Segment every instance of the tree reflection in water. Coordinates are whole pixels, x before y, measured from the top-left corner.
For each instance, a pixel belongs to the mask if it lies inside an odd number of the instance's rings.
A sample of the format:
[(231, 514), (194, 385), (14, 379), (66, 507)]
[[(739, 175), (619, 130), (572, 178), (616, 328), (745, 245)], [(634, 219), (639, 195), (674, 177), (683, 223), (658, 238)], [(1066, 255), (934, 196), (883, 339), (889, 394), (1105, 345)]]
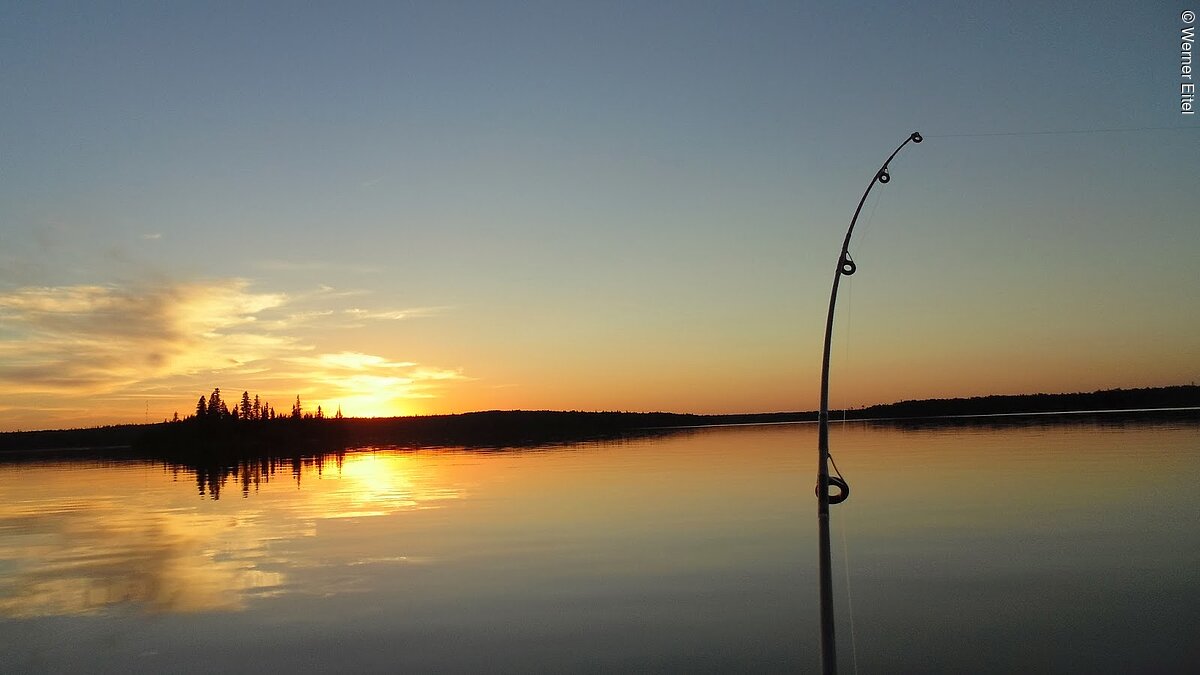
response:
[(181, 470), (194, 474), (199, 495), (219, 500), (222, 492), (230, 484), (240, 484), (243, 499), (250, 496), (251, 492), (258, 493), (262, 485), (268, 483), (279, 474), (287, 472), (299, 488), (305, 473), (315, 473), (318, 478), (323, 477), (327, 462), (332, 461), (337, 471), (342, 469), (346, 451), (340, 449), (324, 453), (283, 457), (271, 455), (248, 456), (229, 461), (209, 463), (194, 460), (190, 461), (164, 460), (176, 477)]

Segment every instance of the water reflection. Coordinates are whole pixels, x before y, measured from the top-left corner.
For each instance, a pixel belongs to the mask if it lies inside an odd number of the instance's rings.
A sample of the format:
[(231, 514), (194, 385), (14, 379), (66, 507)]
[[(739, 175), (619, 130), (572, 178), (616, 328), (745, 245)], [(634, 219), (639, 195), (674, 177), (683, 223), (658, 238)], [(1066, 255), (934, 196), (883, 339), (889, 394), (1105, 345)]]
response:
[(176, 478), (181, 470), (194, 473), (199, 496), (208, 496), (214, 500), (218, 500), (227, 483), (240, 483), (242, 497), (248, 497), (252, 492), (257, 493), (263, 484), (268, 483), (276, 474), (287, 472), (298, 488), (306, 473), (321, 478), (324, 474), (326, 463), (332, 459), (338, 472), (342, 471), (345, 452), (341, 450), (335, 452), (285, 458), (274, 456), (250, 457), (240, 459), (230, 464), (177, 463), (167, 462)]
[(112, 606), (132, 603), (149, 612), (192, 612), (242, 609), (251, 596), (269, 594), (282, 583), (283, 574), (260, 565), (262, 543), (257, 536), (263, 529), (221, 518), (180, 511), (149, 513), (132, 512), (123, 505), (109, 501), (91, 501), (85, 498), (74, 503), (21, 503), (0, 505), (0, 558), (3, 562), (3, 574), (0, 578), (0, 614), (19, 617), (77, 614), (96, 614)]
[[(797, 672), (817, 670), (816, 551), (812, 485), (816, 442), (814, 425), (703, 429), (624, 444), (508, 452), (380, 451), (206, 464), (77, 461), (0, 464), (0, 671), (156, 671), (244, 671), (257, 655), (270, 654), (272, 669), (437, 672)], [(833, 511), (835, 588), (842, 663), (853, 664), (847, 575), (853, 587), (854, 626), (861, 672), (1196, 672), (1200, 545), (1200, 426), (1193, 422), (938, 426), (913, 429), (853, 422), (832, 427), (830, 445), (855, 494)]]
[[(249, 459), (222, 466), (167, 465), (144, 462), (113, 464), (34, 463), (0, 468), (0, 615), (19, 617), (98, 614), (122, 606), (152, 613), (234, 611), (245, 609), (252, 600), (303, 590), (290, 585), (290, 573), (314, 561), (289, 556), (297, 541), (316, 536), (320, 521), (384, 516), (406, 510), (427, 509), (460, 496), (460, 487), (437, 483), (437, 475), (413, 453), (341, 452), (326, 456)], [(239, 485), (244, 498), (253, 494), (265, 501), (261, 508), (198, 504), (178, 488), (194, 481), (198, 495), (213, 503), (228, 485)], [(348, 566), (383, 561), (369, 557), (340, 561)], [(402, 556), (391, 556), (386, 562), (407, 560)]]

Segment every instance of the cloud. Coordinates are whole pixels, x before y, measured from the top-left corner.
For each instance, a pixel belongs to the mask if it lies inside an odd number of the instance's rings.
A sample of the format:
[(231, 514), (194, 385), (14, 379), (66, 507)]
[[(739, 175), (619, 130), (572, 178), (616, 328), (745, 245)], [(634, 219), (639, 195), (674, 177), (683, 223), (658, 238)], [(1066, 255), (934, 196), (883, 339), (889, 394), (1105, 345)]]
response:
[(387, 369), (413, 367), (417, 364), (409, 362), (392, 362), (383, 357), (355, 352), (342, 352), (335, 354), (324, 354), (316, 358), (316, 362), (320, 365), (338, 367), (353, 370), (364, 370), (374, 368), (382, 368)]
[(354, 352), (323, 353), (314, 357), (302, 357), (286, 359), (290, 362), (302, 366), (305, 376), (333, 385), (348, 392), (358, 393), (396, 387), (403, 387), (427, 381), (468, 379), (458, 370), (448, 370), (425, 367), (413, 362), (392, 361), (380, 356)]
[(355, 307), (344, 310), (344, 313), (359, 319), (386, 320), (400, 320), (432, 316), (448, 309), (447, 307), (424, 307), (396, 310), (369, 310)]
[(163, 237), (162, 233), (145, 233), (140, 236), (144, 240), (159, 240)]
[[(139, 513), (102, 496), (85, 502), (4, 505), (0, 510), (0, 527), (34, 535), (0, 541), (0, 555), (9, 565), (6, 593), (0, 594), (0, 616), (15, 617), (100, 614), (114, 606), (133, 605), (148, 613), (184, 613), (240, 610), (249, 598), (282, 592), (285, 574), (263, 567), (283, 565), (266, 558), (263, 542), (270, 533), (253, 519), (231, 529), (228, 518), (176, 512)], [(219, 536), (223, 544), (219, 553), (206, 543)], [(32, 548), (22, 541), (26, 539), (38, 542)]]
[(454, 380), (467, 379), (460, 370), (450, 370), (426, 368), (416, 368), (412, 373), (412, 377), (417, 380), (431, 380), (435, 381), (446, 380)]
[[(169, 418), (172, 410), (187, 411), (197, 395), (219, 385), (256, 390), (273, 398), (298, 394), (330, 407), (342, 402), (350, 415), (382, 415), (407, 410), (404, 399), (437, 397), (450, 381), (470, 379), (461, 372), (354, 350), (321, 351), (310, 341), (330, 328), (345, 328), (348, 316), (384, 321), (433, 313), (434, 309), (384, 310), (337, 307), (344, 296), (330, 287), (294, 295), (256, 291), (249, 280), (235, 278), (182, 282), (159, 279), (153, 282), (56, 286), (28, 286), (0, 291), (0, 405), (17, 410), (1, 422), (7, 429)], [(145, 400), (155, 405), (135, 405)]]
[[(178, 484), (172, 487), (173, 472), (161, 472), (161, 484), (146, 490), (144, 477), (104, 474), (105, 480), (66, 480), (51, 469), (33, 467), (26, 479), (44, 487), (38, 500), (12, 499), (20, 485), (0, 494), (0, 531), (16, 535), (0, 537), (0, 618), (101, 615), (112, 612), (155, 614), (235, 612), (250, 608), (255, 600), (292, 593), (329, 593), (329, 586), (310, 587), (300, 582), (313, 567), (421, 562), (420, 558), (402, 555), (363, 558), (358, 547), (334, 547), (315, 556), (291, 554), (308, 548), (296, 544), (315, 535), (321, 520), (377, 517), (438, 507), (465, 496), (463, 488), (423, 468), (422, 459), (410, 454), (348, 453), (335, 467), (305, 462), (291, 483), (271, 468), (253, 462), (211, 473), (178, 468)], [(198, 487), (214, 500), (242, 486), (241, 495), (287, 493), (290, 507), (270, 517), (244, 510), (150, 508), (152, 501), (185, 489), (193, 495)], [(330, 471), (336, 471), (337, 480), (319, 480)]]
[(110, 285), (88, 285), (22, 288), (0, 294), (0, 321), (5, 326), (0, 338), (0, 388), (28, 393), (58, 393), (89, 394), (109, 392), (138, 381), (239, 365), (269, 357), (295, 346), (295, 338), (253, 330), (258, 314), (286, 303), (285, 295), (251, 292), (247, 280), (227, 279), (201, 283), (161, 283), (130, 287)]

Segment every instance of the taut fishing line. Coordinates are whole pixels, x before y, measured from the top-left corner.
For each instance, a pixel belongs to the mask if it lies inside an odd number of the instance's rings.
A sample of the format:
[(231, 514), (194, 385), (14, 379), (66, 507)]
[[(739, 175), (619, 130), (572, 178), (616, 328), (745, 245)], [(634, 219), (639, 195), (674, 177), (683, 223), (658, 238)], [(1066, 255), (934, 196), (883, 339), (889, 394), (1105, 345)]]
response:
[[(847, 615), (850, 631), (852, 651), (852, 661), (855, 675), (859, 674), (858, 672), (856, 626), (853, 609), (850, 574), (848, 546), (847, 540), (848, 518), (844, 516), (840, 522), (841, 537), (843, 546), (843, 560), (847, 606)], [(835, 474), (845, 484), (845, 479), (836, 463), (832, 452), (829, 452), (829, 460)]]
[(867, 219), (859, 233), (857, 249), (861, 252), (865, 247), (869, 235), (871, 231), (871, 227), (875, 213), (886, 192), (887, 191), (879, 191), (873, 200), (873, 204)]
[(1143, 127), (1103, 128), (1056, 130), (1010, 131), (939, 134), (930, 134), (925, 136), (929, 138), (968, 138), (1014, 136), (1056, 135), (1069, 135), (1155, 131), (1178, 131), (1195, 130), (1200, 131), (1200, 126), (1146, 126)]
[(858, 674), (856, 627), (853, 609), (851, 588), (849, 559), (847, 539), (847, 516), (843, 516), (841, 523), (841, 530), (843, 549), (843, 558), (845, 578), (845, 584), (847, 603), (847, 612), (850, 631), (852, 650), (852, 661), (855, 675)]
[[(843, 370), (849, 370), (850, 360), (850, 343), (853, 302), (853, 290), (854, 284), (852, 276), (846, 276), (846, 300), (844, 313), (845, 327), (844, 331), (842, 364)], [(861, 253), (863, 247), (871, 228), (875, 213), (883, 196), (883, 191), (877, 193), (868, 216), (859, 233), (859, 244), (858, 248)], [(847, 422), (848, 408), (847, 402), (844, 397), (842, 401), (843, 423)]]
[[(848, 620), (851, 640), (853, 671), (858, 675), (857, 645), (856, 624), (853, 609), (847, 533), (848, 527), (848, 517), (844, 516), (840, 521), (843, 550), (843, 561)], [(847, 274), (846, 283), (845, 324), (843, 345), (842, 368), (848, 371), (850, 362), (850, 340), (853, 311), (853, 277)], [(858, 250), (862, 251), (868, 238), (875, 214), (884, 195), (884, 191), (879, 191), (875, 196), (866, 220), (859, 231)], [(831, 451), (828, 456), (835, 475), (845, 485), (846, 481)], [(849, 405), (847, 400), (843, 398), (843, 425), (847, 422)]]

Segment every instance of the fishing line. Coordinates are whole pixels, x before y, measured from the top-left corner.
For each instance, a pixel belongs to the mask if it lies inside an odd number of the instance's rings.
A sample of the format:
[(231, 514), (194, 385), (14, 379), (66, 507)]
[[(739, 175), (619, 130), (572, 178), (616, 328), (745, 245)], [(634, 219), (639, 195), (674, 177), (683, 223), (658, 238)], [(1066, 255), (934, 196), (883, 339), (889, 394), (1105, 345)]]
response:
[(852, 660), (855, 675), (858, 675), (856, 628), (853, 609), (850, 576), (849, 558), (846, 532), (848, 528), (847, 525), (847, 517), (841, 518), (841, 531), (843, 547), (843, 556), (847, 605), (847, 611), (849, 622), (852, 650)]
[(1010, 131), (943, 134), (926, 134), (924, 138), (965, 138), (1017, 136), (1054, 135), (1069, 135), (1155, 131), (1200, 130), (1200, 126), (1148, 126), (1144, 127), (1101, 128), (1057, 130)]
[(871, 210), (866, 221), (861, 229), (859, 233), (857, 248), (860, 252), (864, 249), (865, 243), (868, 239), (868, 235), (871, 231), (871, 227), (875, 213), (886, 192), (881, 190), (880, 192), (876, 193)]
[[(844, 331), (842, 367), (848, 371), (850, 344), (850, 330), (852, 313), (853, 281), (851, 278), (847, 278), (845, 319), (846, 327)], [(843, 418), (842, 422), (845, 423), (847, 419), (847, 402), (844, 398), (842, 402)]]
[[(850, 652), (853, 657), (854, 669), (854, 675), (858, 675), (858, 632), (854, 625), (854, 600), (850, 592), (850, 545), (846, 544), (846, 518), (842, 518), (840, 522), (841, 528), (841, 561), (846, 573), (846, 615), (850, 622)], [(833, 472), (841, 481), (842, 485), (846, 485), (846, 477), (842, 475), (838, 463), (833, 457), (833, 453), (829, 452), (829, 466), (833, 466)]]
[(831, 465), (837, 477), (845, 481), (844, 476), (840, 472), (833, 457), (832, 452), (830, 452), (828, 456)]
[[(848, 618), (851, 638), (853, 672), (858, 675), (857, 641), (856, 626), (853, 609), (847, 537), (847, 517), (840, 520), (843, 549), (843, 561)], [(846, 287), (844, 318), (845, 322), (843, 345), (842, 367), (848, 371), (850, 362), (850, 340), (853, 311), (853, 279), (851, 275), (845, 275)], [(866, 240), (880, 202), (883, 198), (883, 191), (876, 194), (866, 220), (859, 232), (858, 249), (862, 251), (862, 245)], [(829, 451), (828, 458), (834, 473), (843, 486), (847, 481), (837, 465), (833, 454)], [(847, 422), (849, 405), (847, 401), (842, 399), (843, 425)], [(842, 494), (848, 494), (848, 488)]]
[[(844, 369), (849, 370), (850, 360), (850, 343), (853, 300), (853, 276), (846, 276), (846, 300), (844, 314), (846, 327), (844, 331), (842, 365)], [(883, 196), (882, 191), (877, 193), (867, 218), (859, 232), (859, 238), (858, 251), (862, 249), (872, 225), (875, 213)], [(843, 423), (847, 422), (848, 408), (847, 402), (843, 399), (842, 403), (843, 417)]]
[[(848, 518), (844, 517), (840, 520), (843, 549), (843, 557), (847, 606), (847, 613), (849, 622), (852, 648), (852, 659), (855, 675), (858, 673), (856, 627), (854, 618), (850, 578), (849, 557), (847, 540)], [(831, 465), (837, 477), (845, 483), (844, 477), (840, 472), (831, 451), (828, 456)]]

